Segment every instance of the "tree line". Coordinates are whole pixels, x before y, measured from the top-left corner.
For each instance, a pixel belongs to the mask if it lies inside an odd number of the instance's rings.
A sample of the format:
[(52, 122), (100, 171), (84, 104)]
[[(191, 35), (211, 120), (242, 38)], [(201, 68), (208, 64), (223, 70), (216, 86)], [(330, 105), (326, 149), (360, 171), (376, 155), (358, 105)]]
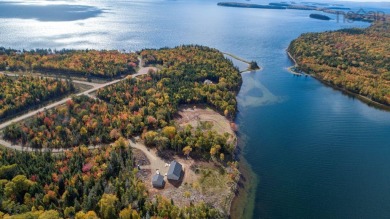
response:
[(24, 110), (28, 109), (30, 107), (48, 100), (69, 94), (75, 90), (74, 85), (68, 80), (63, 80), (26, 76), (20, 76), (16, 78), (0, 74), (0, 120), (6, 118)]
[[(53, 155), (49, 153), (25, 153), (4, 149), (0, 149), (0, 215), (6, 218), (10, 216), (35, 218), (210, 218), (227, 217), (203, 202), (179, 208), (171, 200), (158, 196), (150, 200), (145, 186), (137, 177), (137, 171), (134, 167), (134, 160), (126, 138), (140, 135), (148, 147), (156, 147), (160, 150), (169, 149), (181, 154), (201, 157), (206, 159), (231, 160), (235, 147), (235, 142), (231, 142), (229, 133), (221, 135), (207, 127), (182, 127), (175, 123), (174, 118), (177, 114), (180, 105), (192, 103), (209, 105), (230, 119), (234, 118), (237, 109), (235, 96), (241, 86), (241, 76), (230, 60), (224, 58), (222, 53), (210, 48), (199, 46), (181, 46), (173, 49), (145, 50), (139, 52), (147, 65), (158, 65), (162, 69), (137, 78), (128, 78), (116, 84), (97, 90), (97, 100), (84, 96), (76, 96), (57, 108), (40, 113), (28, 121), (11, 125), (4, 129), (4, 138), (19, 144), (37, 149), (46, 148), (68, 148), (72, 149), (62, 154)], [(98, 149), (88, 150), (88, 145), (98, 145)], [(213, 83), (205, 83), (206, 79)], [(112, 146), (104, 146), (112, 142)]]
[[(112, 142), (122, 137), (127, 138), (140, 135), (144, 139), (148, 146), (156, 146), (159, 150), (171, 149), (179, 153), (198, 155), (207, 159), (211, 157), (217, 157), (223, 161), (225, 157), (231, 159), (235, 148), (235, 142), (230, 141), (231, 135), (221, 135), (211, 130), (202, 130), (189, 127), (179, 127), (173, 119), (180, 105), (189, 103), (208, 104), (229, 118), (234, 118), (236, 111), (236, 101), (235, 96), (241, 84), (241, 78), (238, 71), (229, 60), (224, 58), (222, 54), (216, 50), (199, 46), (182, 46), (173, 49), (147, 50), (142, 51), (141, 55), (146, 58), (145, 53), (156, 58), (156, 60), (161, 60), (162, 69), (139, 78), (130, 78), (97, 91), (98, 101), (85, 96), (74, 97), (65, 104), (50, 111), (40, 113), (26, 123), (14, 124), (4, 129), (4, 138), (11, 141), (33, 148), (68, 148), (80, 145), (98, 145)], [(203, 83), (206, 79), (215, 81), (211, 84)], [(146, 63), (151, 64), (149, 59), (146, 59)]]
[(124, 53), (117, 51), (99, 50), (63, 50), (59, 51), (43, 50), (19, 51), (10, 49), (0, 48), (0, 70), (19, 71), (35, 71), (49, 73), (57, 73), (65, 75), (74, 75), (86, 77), (94, 76), (97, 77), (110, 78), (126, 74), (134, 73), (139, 63), (137, 53)]
[(365, 29), (356, 28), (320, 33), (308, 33), (302, 35), (291, 43), (288, 50), (298, 63), (298, 69), (312, 75), (321, 80), (333, 85), (364, 96), (383, 104), (390, 105), (390, 58), (389, 54), (390, 48), (390, 22), (378, 21), (371, 26)]
[(148, 193), (144, 184), (138, 178), (131, 149), (125, 139), (120, 138), (111, 146), (107, 146), (92, 150), (82, 146), (56, 155), (38, 152), (34, 153), (26, 153), (0, 148), (0, 218), (34, 218), (38, 219), (72, 218), (83, 219), (100, 218), (107, 219), (116, 218), (127, 219), (150, 218), (219, 218), (226, 217), (219, 212), (203, 202), (180, 208), (171, 201), (158, 195), (153, 201), (148, 199)]

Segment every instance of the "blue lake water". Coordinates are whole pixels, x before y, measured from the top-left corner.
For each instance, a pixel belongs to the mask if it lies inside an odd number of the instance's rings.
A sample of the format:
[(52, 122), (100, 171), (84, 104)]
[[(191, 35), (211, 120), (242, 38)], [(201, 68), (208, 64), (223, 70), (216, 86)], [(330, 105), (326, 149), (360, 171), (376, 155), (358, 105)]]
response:
[[(360, 101), (324, 85), (310, 77), (295, 77), (288, 73), (287, 68), (292, 65), (285, 51), (291, 40), (306, 32), (316, 32), (351, 27), (365, 27), (369, 24), (356, 22), (351, 23), (340, 20), (324, 21), (310, 19), (308, 11), (250, 9), (218, 7), (215, 0), (181, 0), (175, 1), (138, 0), (134, 1), (76, 1), (48, 1), (0, 2), (0, 46), (23, 49), (44, 48), (81, 48), (138, 50), (144, 48), (172, 47), (182, 44), (201, 44), (219, 49), (259, 63), (262, 67), (261, 71), (243, 74), (243, 86), (238, 96), (239, 112), (237, 118), (244, 156), (258, 178), (252, 218), (390, 218), (390, 113), (371, 107)], [(363, 5), (367, 10), (390, 11), (388, 2), (371, 6)], [(362, 4), (349, 4), (354, 10), (358, 10)], [(259, 4), (265, 1), (251, 1)]]

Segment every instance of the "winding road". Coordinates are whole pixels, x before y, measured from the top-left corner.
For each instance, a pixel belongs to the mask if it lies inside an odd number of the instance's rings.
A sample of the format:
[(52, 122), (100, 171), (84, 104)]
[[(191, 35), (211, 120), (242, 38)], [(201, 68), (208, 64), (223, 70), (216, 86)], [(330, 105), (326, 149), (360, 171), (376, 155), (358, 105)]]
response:
[[(72, 79), (72, 82), (75, 83), (87, 85), (92, 87), (96, 87), (100, 84), (98, 83), (89, 82), (85, 81), (75, 80)], [(18, 77), (22, 75), (18, 74), (15, 74), (7, 73), (0, 71), (0, 75), (1, 74), (12, 77)], [(49, 76), (44, 76), (40, 75), (35, 77), (47, 78), (51, 78), (54, 79), (57, 77)], [(62, 78), (58, 78), (62, 80), (66, 80), (68, 79)], [(151, 68), (153, 67), (148, 67)]]
[(141, 165), (142, 169), (151, 169), (152, 171), (153, 174), (154, 172), (154, 171), (158, 170), (163, 174), (167, 173), (167, 172), (169, 168), (166, 164), (167, 164), (163, 159), (156, 154), (156, 150), (149, 150), (144, 144), (140, 143), (135, 139), (137, 138), (131, 138), (133, 139), (129, 139), (129, 143), (132, 148), (135, 148), (141, 150), (145, 155), (148, 159), (150, 163), (149, 165)]
[[(71, 99), (71, 97), (66, 97), (66, 98), (50, 104), (38, 109), (17, 117), (1, 124), (0, 125), (0, 130), (5, 128), (10, 125), (21, 121), (31, 117), (39, 113), (66, 103), (67, 101)], [(88, 85), (94, 87), (90, 89), (80, 93), (76, 94), (77, 96), (84, 95), (91, 97), (90, 93), (94, 92), (100, 89), (117, 83), (121, 81), (126, 79), (128, 77), (124, 77), (126, 78), (119, 79), (102, 84), (80, 81), (74, 81), (72, 82)], [(28, 151), (29, 149), (25, 147), (23, 147), (19, 145), (14, 145), (9, 142), (5, 141), (2, 139), (0, 139), (0, 144), (6, 147), (18, 150)], [(140, 67), (136, 74), (131, 75), (132, 77), (136, 77), (138, 76), (147, 74), (149, 71), (151, 69), (156, 71), (158, 69), (154, 67), (142, 67), (140, 64)], [(63, 149), (58, 149), (59, 151)], [(9, 75), (11, 74), (6, 74)]]

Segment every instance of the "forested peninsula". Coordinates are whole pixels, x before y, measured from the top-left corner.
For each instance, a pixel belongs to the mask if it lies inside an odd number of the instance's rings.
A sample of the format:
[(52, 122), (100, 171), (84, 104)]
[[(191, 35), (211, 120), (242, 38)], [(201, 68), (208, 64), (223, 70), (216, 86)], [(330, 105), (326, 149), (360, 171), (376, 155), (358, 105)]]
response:
[[(384, 14), (380, 13), (370, 12), (366, 13), (362, 13), (362, 11), (357, 11), (355, 12), (346, 10), (351, 10), (350, 8), (335, 6), (330, 6), (324, 3), (325, 4), (310, 2), (305, 2), (297, 3), (293, 2), (287, 3), (288, 2), (272, 3), (268, 3), (268, 5), (253, 4), (237, 2), (220, 2), (216, 5), (227, 7), (247, 8), (270, 9), (282, 9), (301, 10), (320, 11), (325, 13), (337, 15), (338, 20), (340, 15), (341, 18), (349, 21), (356, 21), (373, 22), (379, 20), (383, 18)], [(327, 16), (319, 14), (312, 14), (315, 16), (310, 16), (311, 18), (324, 20), (330, 20), (330, 18), (328, 19)]]
[(288, 51), (296, 62), (296, 69), (311, 75), (327, 84), (358, 95), (378, 103), (390, 106), (390, 26), (389, 19), (387, 16), (385, 20), (379, 20), (372, 24), (369, 28), (363, 29), (358, 28), (346, 29), (321, 33), (307, 33), (302, 35), (298, 38), (291, 42)]
[[(10, 148), (0, 148), (0, 218), (151, 218), (225, 218), (229, 216), (230, 205), (235, 193), (240, 175), (235, 155), (237, 140), (234, 132), (236, 128), (233, 122), (237, 109), (236, 97), (242, 82), (239, 70), (218, 50), (202, 46), (191, 45), (172, 48), (146, 49), (136, 53), (127, 54), (111, 51), (64, 51), (56, 54), (45, 51), (38, 55), (36, 51), (17, 53), (13, 50), (4, 51), (2, 69), (9, 71), (29, 71), (49, 66), (56, 73), (61, 70), (82, 73), (90, 73), (105, 77), (114, 76), (105, 74), (107, 67), (104, 63), (124, 69), (113, 72), (139, 71), (137, 65), (151, 66), (148, 72), (141, 72), (99, 86), (93, 94), (73, 96), (64, 103), (51, 109), (40, 112), (23, 121), (6, 126), (1, 132), (2, 141), (8, 143)], [(173, 160), (181, 162), (185, 171), (180, 185), (168, 181), (165, 187), (157, 189), (151, 186), (151, 176), (156, 170), (167, 171), (167, 163)], [(43, 78), (35, 79), (19, 76), (8, 83), (26, 83), (33, 92), (41, 92), (41, 84), (47, 84), (55, 90), (66, 90), (72, 81), (61, 81)], [(23, 90), (12, 93), (14, 99), (26, 96)], [(13, 146), (32, 150), (24, 151), (12, 150)], [(59, 88), (60, 83), (67, 87)], [(102, 64), (97, 67), (94, 62)]]

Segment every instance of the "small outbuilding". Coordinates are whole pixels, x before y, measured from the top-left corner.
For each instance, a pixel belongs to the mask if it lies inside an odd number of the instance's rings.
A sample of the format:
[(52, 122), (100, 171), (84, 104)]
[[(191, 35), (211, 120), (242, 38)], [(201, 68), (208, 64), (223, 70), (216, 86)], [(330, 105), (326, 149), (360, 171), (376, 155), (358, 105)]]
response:
[(169, 168), (167, 175), (167, 178), (170, 180), (175, 180), (175, 181), (179, 180), (183, 171), (182, 169), (182, 165), (179, 163), (175, 161), (172, 161)]
[(160, 188), (164, 187), (165, 181), (164, 182), (164, 177), (161, 175), (156, 173), (152, 178), (152, 183), (153, 187)]
[(209, 85), (214, 83), (210, 80), (208, 79), (207, 79), (204, 81), (204, 84)]

